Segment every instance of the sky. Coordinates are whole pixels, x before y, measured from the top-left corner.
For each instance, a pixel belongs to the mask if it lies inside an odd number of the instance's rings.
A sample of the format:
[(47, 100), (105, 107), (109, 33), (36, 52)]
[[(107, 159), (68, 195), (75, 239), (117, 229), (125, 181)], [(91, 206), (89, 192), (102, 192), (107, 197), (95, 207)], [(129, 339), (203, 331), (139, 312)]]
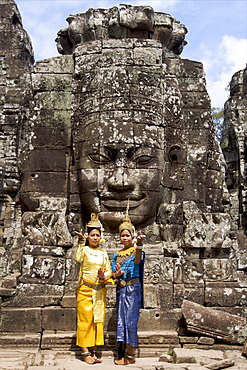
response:
[(23, 26), (31, 38), (36, 61), (60, 55), (57, 50), (55, 39), (59, 30), (68, 27), (66, 19), (70, 14), (84, 13), (90, 8), (102, 8), (107, 9), (120, 4), (141, 5), (149, 5), (153, 7), (154, 11), (168, 13), (185, 25), (188, 30), (186, 37), (187, 44), (179, 57), (187, 59), (198, 61), (203, 63), (206, 76), (207, 90), (211, 99), (211, 106), (217, 108), (222, 108), (229, 95), (229, 83), (233, 74), (246, 67), (247, 57), (247, 0), (136, 0), (128, 1), (96, 0), (92, 1), (86, 0), (15, 0), (21, 14)]

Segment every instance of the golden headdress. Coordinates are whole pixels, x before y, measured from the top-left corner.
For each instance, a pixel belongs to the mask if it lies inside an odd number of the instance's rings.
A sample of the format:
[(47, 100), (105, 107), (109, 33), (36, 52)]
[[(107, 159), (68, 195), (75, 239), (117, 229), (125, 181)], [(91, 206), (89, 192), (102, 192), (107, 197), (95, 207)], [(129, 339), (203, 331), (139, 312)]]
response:
[(120, 233), (124, 230), (129, 230), (133, 238), (135, 235), (135, 228), (133, 224), (132, 224), (128, 213), (129, 207), (129, 198), (128, 200), (128, 205), (127, 203), (126, 213), (122, 223), (121, 223), (119, 227), (119, 231)]
[(95, 228), (100, 230), (101, 232), (101, 237), (100, 242), (104, 242), (106, 240), (104, 239), (103, 238), (103, 233), (104, 229), (103, 226), (98, 217), (98, 214), (94, 213), (91, 213), (91, 219), (86, 225), (84, 237), (87, 238), (88, 236), (88, 228), (94, 229)]
[(98, 214), (94, 213), (91, 213), (91, 220), (87, 223), (86, 228), (86, 233), (88, 230), (88, 228), (95, 228), (100, 229), (101, 232), (105, 230), (104, 229), (101, 222), (99, 221)]

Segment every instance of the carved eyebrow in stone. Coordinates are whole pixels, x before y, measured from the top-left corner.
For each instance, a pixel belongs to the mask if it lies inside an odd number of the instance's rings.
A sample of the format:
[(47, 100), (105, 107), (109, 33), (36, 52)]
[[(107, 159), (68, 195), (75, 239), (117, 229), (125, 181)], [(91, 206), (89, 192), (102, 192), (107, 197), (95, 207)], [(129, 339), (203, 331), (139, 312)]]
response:
[(88, 153), (88, 156), (93, 162), (102, 164), (106, 164), (115, 161), (117, 156), (117, 149), (104, 146), (105, 147), (95, 148), (94, 147), (94, 151), (90, 153)]
[(154, 158), (154, 156), (153, 149), (151, 148), (141, 146), (134, 148), (134, 149), (131, 160), (134, 161), (138, 164), (141, 165), (147, 164), (153, 160)]

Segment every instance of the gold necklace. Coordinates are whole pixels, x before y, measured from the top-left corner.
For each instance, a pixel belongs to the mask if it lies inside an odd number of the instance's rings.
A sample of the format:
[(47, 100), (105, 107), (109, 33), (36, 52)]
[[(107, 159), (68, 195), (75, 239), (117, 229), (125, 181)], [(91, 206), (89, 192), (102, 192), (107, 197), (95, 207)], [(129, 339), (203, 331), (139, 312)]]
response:
[(117, 251), (117, 255), (121, 257), (125, 257), (132, 254), (135, 250), (136, 252), (136, 247), (134, 246), (132, 246), (127, 249), (122, 249), (119, 251)]

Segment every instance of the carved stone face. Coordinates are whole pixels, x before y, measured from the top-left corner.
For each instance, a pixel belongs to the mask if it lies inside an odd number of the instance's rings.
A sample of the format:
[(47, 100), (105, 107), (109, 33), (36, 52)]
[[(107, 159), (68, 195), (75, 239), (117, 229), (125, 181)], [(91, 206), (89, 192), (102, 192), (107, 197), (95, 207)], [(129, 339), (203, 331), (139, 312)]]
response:
[(125, 214), (128, 198), (130, 201), (129, 213), (132, 221), (135, 225), (143, 224), (155, 216), (159, 202), (160, 186), (163, 174), (164, 162), (164, 133), (163, 128), (141, 124), (122, 123), (108, 124), (103, 127), (96, 124), (91, 124), (85, 129), (83, 134), (84, 142), (78, 142), (75, 147), (81, 201), (88, 213), (93, 212), (97, 212), (103, 222), (111, 228), (117, 227)]

